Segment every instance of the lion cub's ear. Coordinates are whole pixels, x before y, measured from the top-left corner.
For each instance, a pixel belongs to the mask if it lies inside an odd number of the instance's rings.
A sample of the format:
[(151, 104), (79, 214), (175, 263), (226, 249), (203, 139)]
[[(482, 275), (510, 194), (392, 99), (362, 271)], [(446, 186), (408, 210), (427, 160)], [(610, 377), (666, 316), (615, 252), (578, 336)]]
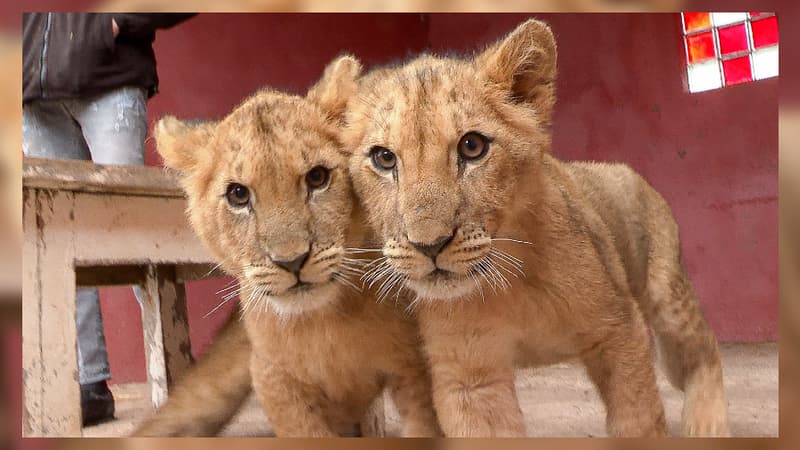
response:
[(345, 111), (348, 99), (355, 94), (358, 87), (358, 79), (362, 71), (362, 65), (356, 58), (350, 55), (344, 55), (337, 58), (327, 65), (321, 78), (316, 84), (309, 89), (306, 98), (313, 103), (317, 104), (332, 120), (341, 120)]
[(519, 26), (502, 40), (491, 46), (475, 58), (475, 63), (479, 72), (491, 83), (502, 89), (509, 91), (512, 101), (528, 103), (534, 108), (545, 123), (549, 123), (555, 101), (556, 62), (557, 58), (556, 45), (552, 31), (546, 23), (531, 19)]
[(165, 116), (158, 121), (154, 129), (157, 150), (167, 167), (183, 171), (191, 170), (202, 157), (202, 153), (206, 151), (205, 146), (210, 136), (210, 129), (213, 123), (209, 122), (201, 122), (183, 121), (171, 116)]

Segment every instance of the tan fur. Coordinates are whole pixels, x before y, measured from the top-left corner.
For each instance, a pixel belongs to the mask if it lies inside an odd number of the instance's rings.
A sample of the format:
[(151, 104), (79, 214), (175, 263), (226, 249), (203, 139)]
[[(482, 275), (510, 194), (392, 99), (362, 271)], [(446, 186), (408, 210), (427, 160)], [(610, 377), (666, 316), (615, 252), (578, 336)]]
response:
[[(399, 67), (377, 70), (363, 78), (359, 97), (351, 102), (345, 144), (352, 152), (350, 167), (353, 183), (372, 225), (385, 244), (384, 253), (392, 270), (417, 297), (415, 303), (433, 376), (434, 401), (443, 431), (449, 436), (520, 436), (526, 433), (514, 386), (514, 367), (548, 364), (574, 357), (581, 358), (606, 405), (609, 436), (660, 436), (666, 434), (663, 406), (656, 387), (650, 329), (654, 330), (671, 382), (685, 393), (684, 430), (687, 435), (728, 435), (726, 404), (717, 341), (704, 319), (681, 261), (678, 228), (666, 203), (643, 179), (625, 165), (561, 162), (550, 154), (549, 122), (555, 97), (556, 45), (547, 25), (531, 20), (471, 60), (421, 56)], [(456, 151), (459, 138), (471, 130), (493, 138), (487, 155), (478, 161), (462, 162)], [(376, 170), (369, 157), (372, 146), (386, 147), (397, 155), (395, 172)], [(453, 237), (432, 260), (412, 245), (430, 245), (442, 238)]]
[(134, 436), (192, 436), (203, 437), (216, 435), (236, 413), (251, 391), (251, 381), (249, 363), (251, 352), (250, 342), (237, 314), (233, 314), (228, 322), (219, 334), (206, 354), (170, 389), (168, 402), (153, 416), (148, 418), (137, 427)]
[[(353, 93), (360, 64), (346, 55), (330, 64), (321, 81), (304, 98), (267, 90), (255, 94), (218, 123), (189, 124), (170, 117), (162, 119), (156, 127), (157, 146), (167, 165), (180, 171), (188, 200), (188, 216), (193, 227), (227, 272), (237, 277), (242, 288), (243, 321), (230, 324), (214, 347), (170, 398), (162, 412), (139, 429), (138, 435), (214, 434), (239, 406), (250, 381), (277, 436), (332, 436), (352, 432), (375, 398), (388, 387), (404, 422), (404, 436), (434, 436), (438, 429), (430, 395), (430, 379), (420, 347), (419, 333), (415, 321), (391, 302), (377, 303), (373, 292), (358, 293), (347, 284), (359, 282), (351, 247), (363, 247), (366, 234), (358, 225), (353, 195), (346, 172), (346, 156), (340, 148), (339, 129), (347, 98)], [(232, 181), (249, 187), (252, 206), (234, 209), (225, 198), (226, 188)], [(309, 191), (304, 176), (318, 164), (330, 169), (330, 180), (324, 188)], [(288, 261), (311, 249), (297, 276), (272, 262)], [(308, 284), (296, 288), (297, 280)]]

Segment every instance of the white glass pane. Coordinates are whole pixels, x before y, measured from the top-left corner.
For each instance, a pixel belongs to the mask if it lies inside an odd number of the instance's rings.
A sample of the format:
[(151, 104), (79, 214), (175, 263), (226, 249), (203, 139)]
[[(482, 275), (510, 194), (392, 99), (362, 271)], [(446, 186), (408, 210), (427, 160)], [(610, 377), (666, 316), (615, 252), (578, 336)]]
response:
[(743, 12), (728, 12), (726, 13), (711, 13), (711, 18), (713, 26), (720, 26), (733, 23), (740, 22), (744, 21), (747, 17), (747, 13)]
[(719, 64), (717, 60), (712, 60), (698, 64), (688, 65), (688, 80), (690, 92), (699, 92), (722, 87)]
[(753, 54), (753, 61), (754, 79), (763, 79), (778, 76), (779, 66), (779, 56), (778, 45), (758, 49)]

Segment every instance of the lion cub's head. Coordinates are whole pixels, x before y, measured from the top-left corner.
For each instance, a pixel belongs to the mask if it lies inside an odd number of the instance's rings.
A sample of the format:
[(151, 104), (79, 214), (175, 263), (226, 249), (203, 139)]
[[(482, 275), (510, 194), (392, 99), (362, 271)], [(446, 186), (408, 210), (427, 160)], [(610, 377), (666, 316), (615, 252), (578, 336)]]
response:
[(169, 116), (161, 119), (155, 129), (158, 150), (167, 166), (178, 170), (188, 198), (188, 214), (193, 228), (221, 263), (221, 267), (238, 278), (247, 297), (242, 298), (244, 309), (268, 304), (274, 312), (282, 315), (304, 312), (321, 306), (336, 297), (337, 281), (348, 284), (346, 276), (351, 270), (344, 256), (353, 198), (339, 136), (342, 118), (348, 97), (354, 92), (360, 64), (348, 55), (331, 62), (320, 81), (310, 89), (305, 98), (269, 90), (260, 91), (244, 101), (226, 117), (216, 122), (188, 123)]
[(497, 289), (507, 283), (503, 270), (515, 271), (520, 262), (492, 244), (511, 237), (520, 226), (514, 212), (526, 207), (533, 181), (542, 162), (542, 153), (549, 151), (548, 127), (555, 97), (556, 49), (554, 38), (547, 25), (533, 20), (523, 23), (507, 37), (469, 60), (422, 56), (402, 66), (374, 71), (362, 79), (359, 94), (348, 107), (346, 142), (353, 152), (350, 162), (351, 177), (374, 228), (384, 240), (385, 272), (396, 282), (403, 282), (422, 298), (433, 299), (460, 298), (475, 291), (482, 281)]

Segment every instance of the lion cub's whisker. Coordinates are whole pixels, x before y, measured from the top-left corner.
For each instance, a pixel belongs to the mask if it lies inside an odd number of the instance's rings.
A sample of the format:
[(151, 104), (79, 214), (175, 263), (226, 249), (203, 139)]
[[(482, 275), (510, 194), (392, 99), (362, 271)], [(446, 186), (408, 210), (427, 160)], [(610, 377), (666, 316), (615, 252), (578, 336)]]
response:
[[(384, 302), (383, 301), (397, 284), (399, 282), (404, 279), (404, 275), (398, 272), (395, 272), (383, 282), (377, 293), (378, 301), (380, 303)], [(399, 290), (398, 293), (399, 296)]]
[(398, 282), (399, 287), (395, 295), (395, 302), (396, 304), (399, 300), (400, 293), (406, 288), (406, 281), (407, 281), (409, 277), (407, 275), (403, 275), (399, 281)]
[(378, 258), (371, 261), (365, 265), (365, 269), (370, 269), (368, 268), (374, 267), (388, 260), (388, 256), (385, 256)]
[[(496, 288), (502, 290), (509, 288), (511, 284), (508, 280), (497, 268), (498, 264), (489, 257), (482, 260), (477, 266), (483, 269), (481, 273), (490, 284), (495, 292), (497, 292)], [(491, 280), (488, 278), (491, 277)]]
[(350, 280), (344, 275), (340, 273), (334, 272), (332, 276), (333, 280), (334, 280), (352, 289), (357, 293), (361, 293), (362, 291), (357, 285)]
[(353, 258), (345, 257), (341, 257), (342, 261), (346, 262), (351, 264), (362, 265), (362, 266), (368, 264), (374, 260), (369, 259)]
[(519, 278), (519, 275), (504, 265), (503, 261), (499, 259), (497, 259), (496, 255), (489, 255), (489, 257), (496, 266), (498, 268), (510, 275), (516, 277), (514, 278)]
[(482, 303), (485, 303), (485, 298), (483, 290), (483, 288), (474, 271), (469, 271), (468, 274), (475, 284), (478, 289), (478, 293), (479, 292), (481, 297)]
[(494, 264), (491, 260), (487, 259), (483, 261), (486, 269), (487, 275), (491, 277), (494, 281), (497, 288), (500, 290), (504, 289), (506, 286), (504, 279), (496, 268)]
[(509, 238), (491, 238), (491, 241), (504, 241), (517, 243), (529, 245), (533, 246), (534, 244), (528, 241), (521, 240)]
[(352, 253), (356, 254), (363, 253), (369, 253), (382, 252), (382, 249), (378, 249), (358, 248), (345, 248), (345, 253)]
[(227, 259), (224, 259), (218, 263), (211, 268), (203, 277), (204, 278), (208, 277), (210, 275), (222, 265), (226, 260)]
[(522, 266), (524, 263), (524, 261), (509, 253), (504, 251), (497, 248), (491, 248), (490, 251), (498, 254), (503, 256), (507, 259), (514, 262), (518, 265)]
[(490, 252), (488, 256), (494, 258), (495, 261), (501, 261), (506, 264), (507, 264), (518, 271), (524, 275), (524, 273), (522, 270), (522, 265), (511, 260), (510, 260), (504, 255), (498, 253)]
[[(511, 268), (515, 269), (518, 273), (524, 277), (526, 277), (526, 273), (524, 271), (521, 264), (515, 262), (508, 259), (506, 255), (504, 255), (490, 251), (489, 258), (493, 258), (493, 262), (494, 261), (501, 267), (507, 270), (509, 269), (503, 264), (508, 264)], [(516, 277), (518, 275), (512, 274)]]
[(366, 271), (364, 275), (361, 276), (362, 281), (367, 282), (372, 282), (376, 278), (380, 276), (387, 269), (392, 269), (388, 261), (383, 261), (375, 267)]
[(367, 288), (371, 288), (379, 281), (388, 279), (391, 275), (395, 273), (394, 269), (389, 265), (387, 263), (387, 266), (374, 276), (370, 281)]
[(343, 272), (349, 275), (359, 276), (359, 277), (364, 273), (363, 270), (361, 270), (344, 265), (340, 264), (339, 269)]
[(484, 279), (494, 293), (497, 293), (497, 286), (494, 278), (490, 279), (489, 276), (489, 272), (487, 267), (485, 261), (481, 261), (475, 265), (475, 273)]
[[(245, 290), (251, 291), (254, 286), (251, 282), (247, 281), (246, 282), (246, 283), (234, 291), (231, 292), (223, 296), (224, 301), (228, 301), (231, 299), (239, 295)], [(240, 298), (240, 301), (245, 300)]]
[(222, 301), (213, 308), (202, 317), (206, 318), (218, 310), (224, 305), (239, 294), (241, 291), (242, 286), (238, 283), (238, 279), (233, 279), (227, 286), (220, 290), (215, 294), (219, 295), (222, 291), (223, 292), (227, 290), (234, 289), (234, 290), (222, 296)]
[(234, 279), (219, 290), (214, 293), (217, 295), (221, 294), (221, 293), (229, 290), (238, 287), (238, 280)]
[(203, 316), (204, 319), (208, 317), (219, 309), (234, 297), (230, 297), (230, 298), (225, 299), (208, 312)]
[(354, 271), (356, 271), (360, 274), (365, 272), (365, 269), (360, 265), (355, 264), (345, 261), (340, 261), (339, 264), (340, 267), (344, 267)]
[(422, 299), (419, 295), (415, 295), (414, 299), (410, 302), (404, 310), (405, 314), (411, 314), (415, 310), (417, 305), (422, 301)]

